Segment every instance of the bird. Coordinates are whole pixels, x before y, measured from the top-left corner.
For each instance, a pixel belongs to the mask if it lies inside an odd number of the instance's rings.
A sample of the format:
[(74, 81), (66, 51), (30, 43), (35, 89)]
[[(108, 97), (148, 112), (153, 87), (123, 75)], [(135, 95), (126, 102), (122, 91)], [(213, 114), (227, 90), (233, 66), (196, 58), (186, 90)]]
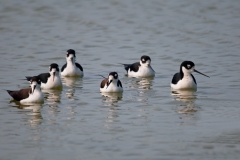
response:
[(130, 77), (153, 77), (155, 76), (155, 72), (151, 66), (151, 58), (149, 56), (145, 55), (143, 55), (140, 60), (140, 62), (138, 62), (131, 64), (122, 64), (127, 72), (127, 75)]
[(76, 61), (75, 50), (71, 49), (69, 49), (68, 51), (67, 49), (66, 59), (67, 63), (62, 66), (61, 71), (61, 75), (65, 77), (72, 77), (76, 76), (79, 77), (83, 77), (84, 75), (83, 68), (80, 64), (75, 62)]
[[(62, 88), (62, 84), (61, 77), (60, 77), (58, 64), (54, 63), (52, 63), (49, 67), (49, 73), (42, 73), (37, 76), (40, 79), (41, 83), (41, 88), (44, 89), (58, 89)], [(32, 77), (28, 76), (26, 76), (26, 78), (28, 81), (31, 80)]]
[(195, 69), (195, 64), (191, 61), (183, 61), (180, 66), (180, 72), (177, 73), (173, 76), (171, 84), (170, 84), (172, 89), (177, 89), (175, 90), (182, 89), (191, 89), (196, 90), (197, 88), (197, 84), (196, 80), (192, 74), (190, 73), (196, 72), (210, 78), (210, 77), (200, 72)]
[(105, 76), (100, 85), (100, 92), (123, 92), (123, 89), (121, 81), (118, 78), (118, 73), (116, 72), (110, 72), (107, 79), (106, 77), (105, 79)]
[(36, 76), (32, 76), (30, 80), (31, 88), (27, 88), (19, 90), (12, 91), (10, 90), (6, 90), (13, 99), (20, 102), (21, 104), (28, 103), (43, 103), (44, 101), (44, 97), (40, 87), (41, 83), (39, 78)]

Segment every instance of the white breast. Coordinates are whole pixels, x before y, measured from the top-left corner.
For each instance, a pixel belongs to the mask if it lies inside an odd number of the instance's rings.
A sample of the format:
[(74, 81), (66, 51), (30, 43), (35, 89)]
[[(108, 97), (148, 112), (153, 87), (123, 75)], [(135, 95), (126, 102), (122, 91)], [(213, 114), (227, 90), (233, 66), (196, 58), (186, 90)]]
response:
[(29, 94), (29, 97), (20, 101), (20, 103), (24, 104), (25, 103), (43, 103), (44, 102), (44, 98), (43, 94), (39, 89), (35, 89), (33, 94)]
[(63, 76), (67, 76), (65, 77), (70, 76), (78, 76), (83, 77), (84, 73), (83, 75), (83, 71), (81, 71), (78, 67), (77, 68), (75, 64), (69, 63), (69, 65), (68, 63), (66, 67), (61, 74)]
[(53, 76), (50, 76), (48, 79), (47, 83), (41, 83), (41, 88), (46, 89), (50, 89), (61, 88), (62, 86), (62, 82), (60, 77), (59, 74), (56, 74), (54, 78), (54, 82), (53, 80)]
[(131, 77), (151, 77), (155, 76), (155, 73), (151, 67), (140, 66), (138, 72), (130, 71), (130, 68), (128, 71), (128, 76)]
[(100, 88), (100, 92), (123, 92), (123, 88), (119, 86), (119, 88), (116, 83), (113, 82), (107, 87), (106, 83), (104, 87), (105, 88)]
[(171, 84), (171, 88), (176, 89), (197, 89), (197, 85), (194, 81), (191, 75), (187, 75), (189, 76), (184, 76), (181, 81), (180, 79), (177, 84)]

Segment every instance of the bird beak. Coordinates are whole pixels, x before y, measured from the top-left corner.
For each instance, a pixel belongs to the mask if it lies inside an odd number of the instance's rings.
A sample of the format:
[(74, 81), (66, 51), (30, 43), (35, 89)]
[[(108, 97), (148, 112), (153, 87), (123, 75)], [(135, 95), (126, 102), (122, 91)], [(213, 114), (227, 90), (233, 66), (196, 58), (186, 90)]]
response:
[(210, 78), (210, 77), (194, 69), (194, 72), (196, 72), (209, 78)]
[(36, 85), (34, 85), (33, 88), (33, 92), (32, 92), (33, 94), (36, 87)]
[(71, 61), (73, 62), (73, 57), (71, 57)]
[(54, 80), (54, 79), (56, 72), (53, 72), (53, 82)]
[(111, 79), (110, 82), (107, 82), (107, 89), (109, 85), (110, 85), (112, 81)]

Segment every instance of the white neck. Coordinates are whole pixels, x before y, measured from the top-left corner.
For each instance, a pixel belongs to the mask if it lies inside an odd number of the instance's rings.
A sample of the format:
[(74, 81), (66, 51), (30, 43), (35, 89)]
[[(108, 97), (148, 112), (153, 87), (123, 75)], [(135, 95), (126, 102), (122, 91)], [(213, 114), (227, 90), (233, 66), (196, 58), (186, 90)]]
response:
[(184, 67), (182, 67), (182, 72), (183, 70), (184, 77), (187, 76), (191, 76), (192, 71), (193, 73), (193, 68), (189, 70), (188, 70)]

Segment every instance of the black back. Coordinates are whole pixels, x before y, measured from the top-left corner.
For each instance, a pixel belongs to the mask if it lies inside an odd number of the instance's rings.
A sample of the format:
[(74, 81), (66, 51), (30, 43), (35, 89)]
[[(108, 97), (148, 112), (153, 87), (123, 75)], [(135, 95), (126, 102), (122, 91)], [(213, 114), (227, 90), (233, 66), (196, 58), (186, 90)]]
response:
[(130, 67), (130, 71), (138, 72), (140, 65), (141, 67), (140, 62), (135, 62), (137, 63), (129, 64), (123, 64), (126, 71), (128, 72), (128, 71)]
[(50, 73), (41, 73), (43, 74), (39, 74), (38, 77), (42, 83), (47, 83), (48, 78), (50, 77)]
[[(39, 80), (43, 83), (47, 83), (48, 78), (50, 77), (50, 73), (43, 73), (41, 74), (40, 74), (37, 76)], [(26, 79), (29, 81), (33, 78), (29, 76), (26, 76)]]
[(175, 73), (172, 79), (172, 84), (177, 84), (179, 80), (181, 80), (182, 79), (180, 73), (176, 73), (176, 75)]

